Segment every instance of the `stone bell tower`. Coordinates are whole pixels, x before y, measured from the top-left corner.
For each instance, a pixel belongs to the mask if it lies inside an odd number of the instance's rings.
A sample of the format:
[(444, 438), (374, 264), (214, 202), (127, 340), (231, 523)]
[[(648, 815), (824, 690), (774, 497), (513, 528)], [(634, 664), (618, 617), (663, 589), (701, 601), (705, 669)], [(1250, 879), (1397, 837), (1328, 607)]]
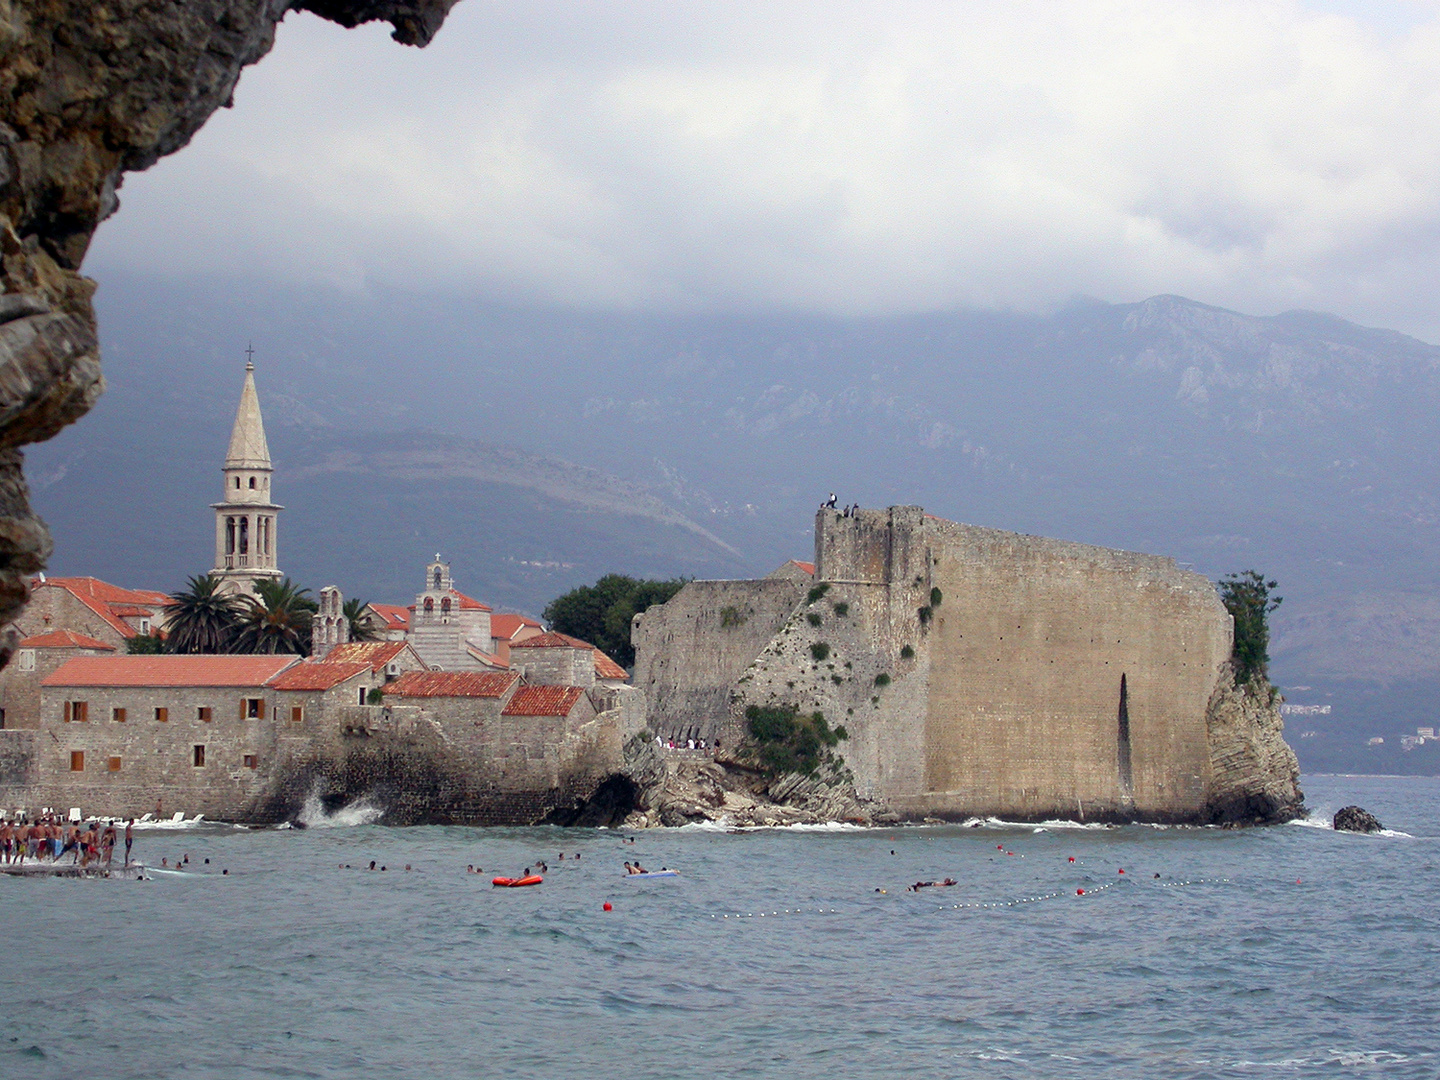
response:
[[(277, 565), (277, 517), (282, 507), (272, 502), (271, 485), (272, 467), (255, 385), (253, 361), (247, 359), (245, 380), (223, 469), (224, 500), (212, 505), (216, 514), (216, 558), (212, 573), (223, 581), (225, 592), (253, 594), (256, 580), (278, 580), (283, 576)], [(253, 349), (247, 349), (247, 357), (253, 356)]]

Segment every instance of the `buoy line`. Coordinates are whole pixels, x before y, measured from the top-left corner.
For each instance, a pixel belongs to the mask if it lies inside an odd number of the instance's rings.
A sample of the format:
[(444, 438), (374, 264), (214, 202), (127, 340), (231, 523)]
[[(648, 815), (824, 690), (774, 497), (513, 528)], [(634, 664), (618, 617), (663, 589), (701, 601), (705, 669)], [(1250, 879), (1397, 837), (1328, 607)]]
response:
[[(1040, 902), (1059, 899), (1066, 896), (1087, 897), (1109, 890), (1121, 884), (1133, 884), (1128, 877), (1125, 882), (1117, 881), (1092, 887), (1079, 887), (1072, 892), (1065, 890), (1001, 901), (962, 903), (940, 906), (935, 911), (1002, 909)], [(838, 908), (811, 908), (781, 909), (769, 911), (716, 914), (711, 914), (711, 918), (718, 921), (760, 918), (774, 918), (790, 915), (817, 914), (837, 914)], [(1147, 883), (1163, 888), (1213, 884), (1231, 884), (1233, 879), (1217, 878)]]

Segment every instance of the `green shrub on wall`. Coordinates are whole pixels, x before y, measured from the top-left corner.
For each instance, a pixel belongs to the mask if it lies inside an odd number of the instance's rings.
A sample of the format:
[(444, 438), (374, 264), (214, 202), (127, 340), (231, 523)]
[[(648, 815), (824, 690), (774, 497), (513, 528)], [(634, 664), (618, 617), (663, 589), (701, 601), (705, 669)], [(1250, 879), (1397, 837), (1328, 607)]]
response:
[(720, 610), (720, 626), (725, 629), (737, 627), (743, 625), (746, 620), (745, 616), (735, 606), (727, 606)]
[(881, 673), (876, 675), (874, 681), (874, 685), (878, 687), (884, 687), (889, 685), (891, 681), (890, 676), (886, 673)]
[(933, 587), (930, 591), (930, 606), (937, 609), (941, 604), (943, 600), (943, 593), (939, 587)]
[(748, 706), (745, 712), (748, 732), (760, 763), (765, 770), (775, 774), (794, 772), (811, 775), (823, 764), (829, 763), (834, 771), (839, 763), (829, 750), (849, 736), (843, 725), (831, 729), (821, 711), (801, 715), (796, 705), (786, 704), (775, 706)]
[(811, 612), (807, 614), (807, 620), (812, 627), (819, 627), (822, 623), (822, 618), (819, 613)]
[(900, 651), (900, 657), (907, 660), (911, 659), (915, 656), (915, 652), (912, 646), (907, 643)]
[(847, 602), (840, 601), (833, 604), (833, 611), (837, 617), (846, 617), (848, 614), (849, 606)]
[(826, 660), (830, 654), (830, 646), (824, 642), (816, 642), (810, 645), (810, 651), (812, 656), (816, 662), (821, 662)]
[(828, 583), (820, 583), (811, 588), (807, 595), (807, 604), (812, 604), (819, 600), (828, 592), (829, 588)]

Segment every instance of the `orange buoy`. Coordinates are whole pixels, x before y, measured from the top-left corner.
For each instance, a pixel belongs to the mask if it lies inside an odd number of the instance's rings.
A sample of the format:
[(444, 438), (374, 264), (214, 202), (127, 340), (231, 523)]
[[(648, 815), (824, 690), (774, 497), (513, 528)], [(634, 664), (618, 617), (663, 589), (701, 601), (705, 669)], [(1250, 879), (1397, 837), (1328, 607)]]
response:
[(603, 910), (607, 912), (612, 911), (612, 904), (608, 901), (603, 904)]
[(1121, 867), (1118, 871), (1118, 873), (1122, 875), (1125, 874), (1125, 870)]
[(1076, 893), (1077, 895), (1082, 896), (1084, 895), (1084, 888), (1077, 888)]
[(1075, 863), (1076, 861), (1075, 857), (1071, 856), (1068, 860), (1069, 863)]

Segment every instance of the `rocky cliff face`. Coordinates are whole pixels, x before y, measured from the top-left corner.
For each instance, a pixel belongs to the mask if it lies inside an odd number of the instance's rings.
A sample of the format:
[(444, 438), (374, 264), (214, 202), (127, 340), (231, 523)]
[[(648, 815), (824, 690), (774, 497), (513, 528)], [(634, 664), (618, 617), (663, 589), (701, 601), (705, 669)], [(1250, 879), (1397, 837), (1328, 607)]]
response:
[(1217, 824), (1261, 824), (1287, 821), (1303, 814), (1303, 793), (1299, 787), (1299, 764), (1293, 751), (1284, 740), (1279, 697), (1262, 678), (1237, 687), (1227, 671), (1220, 680), (1207, 708), (1207, 728), (1210, 748), (1211, 780), (1206, 810), (1210, 822)]
[[(92, 295), (96, 284), (78, 273), (94, 230), (118, 205), (117, 193), (126, 172), (142, 170), (185, 145), (216, 108), (228, 105), (243, 67), (260, 59), (272, 46), (276, 26), (289, 10), (308, 10), (347, 27), (381, 19), (393, 23), (395, 40), (420, 47), (429, 42), (456, 0), (157, 0), (0, 0), (0, 624), (12, 620), (28, 598), (28, 579), (42, 568), (50, 550), (49, 534), (30, 506), (20, 447), (49, 438), (89, 410), (103, 389)], [(12, 642), (0, 642), (0, 663), (8, 658)]]

